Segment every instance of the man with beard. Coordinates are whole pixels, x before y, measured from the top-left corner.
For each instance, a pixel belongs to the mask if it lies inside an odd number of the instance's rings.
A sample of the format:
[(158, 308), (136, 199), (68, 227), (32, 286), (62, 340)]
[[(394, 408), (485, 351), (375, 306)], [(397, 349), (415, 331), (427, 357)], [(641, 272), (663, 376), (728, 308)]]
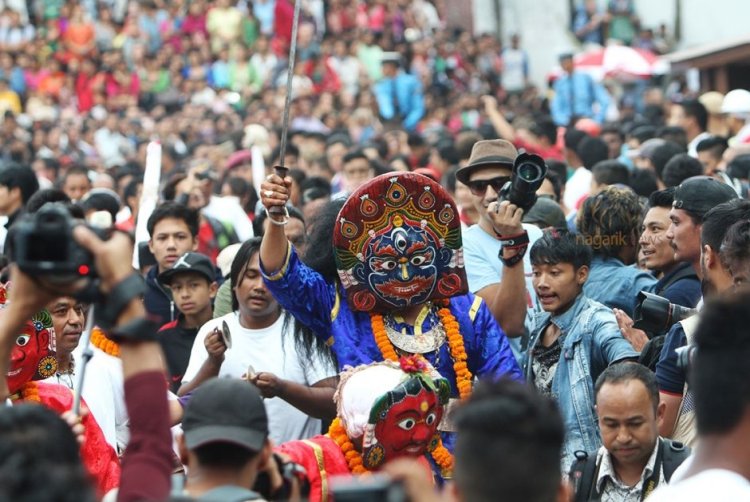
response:
[[(259, 268), (260, 238), (253, 238), (242, 244), (233, 262), (230, 274), (233, 295), (232, 302), (234, 312), (205, 323), (196, 336), (178, 395), (182, 396), (193, 390), (212, 377), (246, 378), (258, 387), (263, 396), (269, 421), (270, 438), (277, 444), (287, 441), (307, 438), (319, 433), (321, 426), (320, 418), (333, 418), (336, 413), (332, 398), (336, 384), (336, 372), (331, 362), (314, 354), (300, 354), (291, 330), (293, 324), (265, 287)], [(224, 336), (222, 326), (226, 322), (230, 335)]]
[[(660, 429), (661, 435), (692, 445), (695, 439), (695, 431), (692, 398), (688, 391), (684, 371), (678, 366), (676, 349), (692, 342), (692, 333), (700, 317), (693, 316), (674, 325), (668, 333), (656, 369), (656, 374), (660, 392), (660, 400), (666, 404), (665, 416)], [(736, 194), (729, 186), (716, 182), (722, 191), (726, 187), (733, 195), (728, 202), (721, 204), (706, 212), (701, 225), (701, 250), (699, 267), (703, 293), (705, 299), (727, 290), (733, 285), (732, 275), (719, 257), (722, 242), (728, 229), (739, 220), (750, 219), (750, 201), (736, 198)], [(708, 209), (708, 202), (697, 202), (696, 195), (703, 201), (712, 197), (711, 185), (705, 185), (699, 194), (688, 190), (680, 190), (687, 182), (676, 191), (673, 212), (678, 205), (696, 207), (702, 205)]]

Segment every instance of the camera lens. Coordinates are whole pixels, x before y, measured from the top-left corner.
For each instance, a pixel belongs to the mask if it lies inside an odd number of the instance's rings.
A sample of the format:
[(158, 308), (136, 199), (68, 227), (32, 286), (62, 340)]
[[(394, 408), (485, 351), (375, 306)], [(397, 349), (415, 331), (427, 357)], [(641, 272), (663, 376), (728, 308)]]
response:
[(532, 182), (538, 180), (542, 176), (540, 167), (535, 164), (529, 162), (521, 164), (518, 168), (518, 176), (523, 180), (527, 182)]

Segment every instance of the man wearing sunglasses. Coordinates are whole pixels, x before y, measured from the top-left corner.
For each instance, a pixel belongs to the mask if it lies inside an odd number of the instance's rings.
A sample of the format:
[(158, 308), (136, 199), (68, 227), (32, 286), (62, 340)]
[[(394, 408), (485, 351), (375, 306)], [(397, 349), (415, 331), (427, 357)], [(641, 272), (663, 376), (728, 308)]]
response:
[[(534, 225), (522, 224), (523, 210), (508, 202), (499, 200), (498, 194), (510, 179), (513, 163), (518, 154), (517, 150), (510, 142), (503, 140), (483, 140), (475, 143), (467, 165), (458, 170), (456, 174), (457, 179), (469, 187), (473, 204), (479, 215), (479, 222), (464, 232), (464, 255), (470, 290), (485, 300), (494, 316), (509, 338), (522, 336), (525, 332), (526, 308), (536, 306), (536, 301), (531, 281), (531, 267), (525, 246), (514, 245), (528, 238), (530, 247), (543, 233)], [(513, 348), (517, 350), (521, 344), (510, 340)]]

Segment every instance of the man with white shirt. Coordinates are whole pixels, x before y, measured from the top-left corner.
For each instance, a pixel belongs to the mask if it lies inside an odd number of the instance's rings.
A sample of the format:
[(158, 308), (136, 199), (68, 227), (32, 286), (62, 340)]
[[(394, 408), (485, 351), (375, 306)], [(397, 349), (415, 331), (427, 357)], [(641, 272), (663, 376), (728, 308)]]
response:
[[(108, 360), (113, 357), (104, 353), (95, 342), (92, 343), (93, 357), (88, 363), (83, 384), (82, 395), (88, 408), (101, 428), (107, 442), (119, 453), (123, 452), (129, 436), (127, 412), (125, 408), (122, 378), (119, 366), (113, 371), (108, 368)], [(85, 306), (73, 297), (59, 297), (48, 305), (47, 310), (51, 318), (56, 340), (56, 350), (55, 354), (58, 364), (56, 373), (44, 381), (62, 385), (76, 392), (81, 391), (78, 387), (80, 383), (79, 378), (83, 362), (83, 347), (79, 344), (85, 321)], [(94, 335), (93, 341), (101, 339)]]
[(747, 446), (750, 442), (750, 367), (747, 363), (750, 355), (750, 291), (744, 290), (708, 303), (703, 311), (695, 333), (695, 351), (689, 359), (691, 387), (693, 393), (698, 433), (700, 442), (688, 466), (673, 479), (673, 485), (658, 489), (648, 502), (680, 501), (685, 502), (712, 500), (717, 502), (750, 500), (750, 465)]
[[(260, 238), (254, 238), (243, 243), (234, 259), (230, 273), (233, 295), (233, 312), (206, 323), (197, 334), (178, 395), (186, 395), (212, 377), (246, 378), (256, 385), (266, 399), (265, 404), (269, 419), (270, 437), (277, 444), (292, 440), (308, 438), (320, 433), (321, 425), (319, 418), (333, 418), (336, 412), (332, 397), (337, 384), (336, 371), (331, 360), (318, 352), (300, 353), (295, 342), (293, 323), (284, 313), (264, 285), (259, 268)], [(225, 321), (229, 329), (230, 338), (224, 338), (221, 327)]]
[(529, 65), (528, 56), (524, 50), (520, 48), (520, 38), (518, 34), (512, 34), (510, 41), (510, 47), (506, 47), (501, 53), (502, 59), (502, 71), (501, 78), (503, 89), (509, 93), (522, 93), (528, 83)]

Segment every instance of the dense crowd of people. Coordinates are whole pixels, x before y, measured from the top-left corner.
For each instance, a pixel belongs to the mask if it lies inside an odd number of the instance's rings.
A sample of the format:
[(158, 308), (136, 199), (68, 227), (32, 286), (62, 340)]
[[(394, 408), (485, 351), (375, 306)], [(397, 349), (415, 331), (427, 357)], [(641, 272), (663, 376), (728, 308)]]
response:
[[(6, 406), (0, 410), (0, 500), (375, 500), (400, 490), (415, 502), (512, 500), (525, 501), (747, 500), (750, 494), (749, 427), (747, 283), (750, 279), (750, 90), (694, 93), (652, 78), (639, 81), (637, 100), (627, 85), (581, 72), (572, 53), (559, 54), (561, 72), (545, 90), (532, 84), (522, 37), (473, 36), (444, 22), (449, 4), (438, 0), (303, 0), (293, 75), (287, 74), (294, 5), (291, 0), (177, 0), (46, 2), (6, 2), (0, 15), (0, 202), (3, 286), (0, 290), (0, 373)], [(572, 14), (571, 31), (585, 45), (623, 44), (659, 53), (672, 49), (666, 29), (644, 29), (631, 1), (612, 1), (604, 9), (587, 0)], [(292, 88), (288, 147), (280, 151), (286, 81)]]

